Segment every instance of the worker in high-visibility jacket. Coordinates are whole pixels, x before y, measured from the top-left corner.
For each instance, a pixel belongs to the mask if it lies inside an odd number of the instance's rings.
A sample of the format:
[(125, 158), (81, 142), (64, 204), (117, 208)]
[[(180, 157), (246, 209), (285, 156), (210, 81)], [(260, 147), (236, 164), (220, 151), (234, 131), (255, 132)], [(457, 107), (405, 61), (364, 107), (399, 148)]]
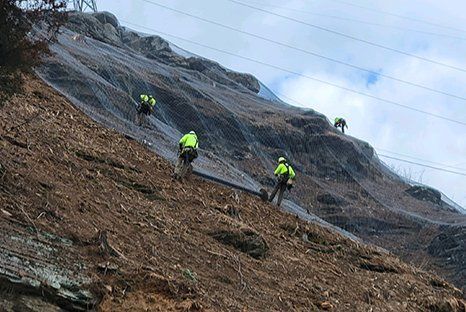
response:
[(336, 117), (334, 121), (334, 127), (336, 128), (341, 127), (342, 131), (342, 133), (345, 133), (345, 127), (348, 128), (347, 124), (345, 119), (340, 117)]
[(289, 165), (285, 157), (280, 157), (278, 160), (278, 165), (273, 174), (277, 177), (277, 183), (269, 198), (269, 201), (272, 202), (278, 191), (277, 205), (280, 206), (283, 198), (284, 193), (286, 189), (290, 190), (293, 186), (293, 181), (296, 175), (291, 165)]
[(151, 115), (149, 114), (153, 113), (156, 102), (155, 98), (151, 95), (141, 94), (140, 97), (140, 101), (138, 109), (138, 114)]
[(193, 170), (192, 169), (191, 162), (199, 156), (197, 151), (199, 144), (197, 135), (194, 131), (190, 131), (190, 132), (182, 137), (179, 142), (179, 154), (177, 163), (175, 167), (174, 177), (177, 179), (182, 179), (189, 169)]

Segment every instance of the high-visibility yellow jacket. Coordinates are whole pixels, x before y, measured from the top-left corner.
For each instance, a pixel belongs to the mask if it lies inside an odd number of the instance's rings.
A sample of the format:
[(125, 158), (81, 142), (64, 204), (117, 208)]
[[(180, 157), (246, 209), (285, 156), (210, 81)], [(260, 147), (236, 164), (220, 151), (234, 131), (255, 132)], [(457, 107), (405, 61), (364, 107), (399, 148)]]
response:
[(181, 138), (179, 142), (180, 146), (184, 148), (189, 147), (196, 149), (198, 148), (198, 139), (196, 134), (192, 134), (188, 133), (189, 134), (186, 134)]
[(280, 163), (275, 170), (274, 173), (277, 176), (284, 176), (288, 175), (289, 180), (290, 179), (294, 179), (296, 175), (293, 169), (289, 164), (285, 163)]

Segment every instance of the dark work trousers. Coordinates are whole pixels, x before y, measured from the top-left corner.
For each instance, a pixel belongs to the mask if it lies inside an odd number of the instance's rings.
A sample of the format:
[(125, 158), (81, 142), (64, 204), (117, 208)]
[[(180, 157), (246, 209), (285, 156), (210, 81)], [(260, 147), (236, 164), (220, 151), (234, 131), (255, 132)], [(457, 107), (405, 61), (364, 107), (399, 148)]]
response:
[(346, 122), (344, 123), (335, 123), (334, 126), (336, 128), (342, 127), (341, 128), (343, 135), (345, 132)]
[(142, 102), (138, 108), (138, 112), (139, 114), (143, 114), (149, 116), (151, 113), (151, 105), (146, 102)]
[(281, 203), (283, 198), (284, 193), (287, 188), (287, 179), (283, 178), (282, 178), (278, 180), (276, 185), (270, 196), (269, 201), (270, 202), (272, 202), (278, 191), (278, 194), (277, 204), (279, 207)]

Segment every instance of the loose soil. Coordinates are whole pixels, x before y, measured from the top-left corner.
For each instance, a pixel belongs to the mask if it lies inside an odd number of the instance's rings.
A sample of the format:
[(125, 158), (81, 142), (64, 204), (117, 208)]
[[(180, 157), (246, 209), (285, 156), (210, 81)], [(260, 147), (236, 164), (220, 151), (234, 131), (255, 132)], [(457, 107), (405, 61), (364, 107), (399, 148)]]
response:
[[(93, 282), (88, 286), (100, 300), (94, 308), (101, 311), (316, 311), (323, 310), (346, 311), (465, 311), (462, 292), (436, 276), (404, 263), (391, 254), (350, 240), (317, 225), (306, 223), (255, 197), (192, 177), (182, 183), (171, 179), (172, 167), (168, 161), (151, 152), (143, 145), (97, 124), (74, 107), (58, 94), (35, 77), (27, 77), (25, 92), (10, 99), (0, 111), (1, 128), (0, 133), (0, 228), (28, 225), (35, 230), (29, 234), (35, 236), (37, 231), (49, 233), (72, 242), (74, 247), (67, 255), (83, 265), (83, 273)], [(10, 297), (1, 294), (0, 306)], [(50, 304), (56, 304), (52, 298), (43, 299)], [(63, 266), (71, 266), (68, 260)]]

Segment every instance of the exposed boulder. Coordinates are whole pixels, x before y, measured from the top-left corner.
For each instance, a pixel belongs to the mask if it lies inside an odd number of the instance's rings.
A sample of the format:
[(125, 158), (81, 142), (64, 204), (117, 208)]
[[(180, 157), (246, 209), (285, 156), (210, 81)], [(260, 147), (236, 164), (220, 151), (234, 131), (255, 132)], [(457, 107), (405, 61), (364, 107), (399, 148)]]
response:
[(419, 200), (426, 201), (439, 205), (442, 205), (441, 193), (439, 191), (429, 187), (425, 186), (413, 186), (411, 187), (405, 191), (407, 193), (413, 197)]
[(323, 204), (328, 205), (340, 206), (348, 204), (347, 203), (347, 201), (343, 198), (337, 195), (328, 193), (323, 193), (325, 194), (320, 194), (316, 196), (317, 201)]
[(240, 73), (232, 71), (227, 70), (219, 64), (215, 62), (203, 58), (195, 57), (190, 57), (186, 59), (188, 68), (202, 73), (210, 78), (215, 81), (228, 86), (234, 87), (238, 84), (246, 88), (255, 93), (258, 93), (260, 89), (259, 81), (253, 76), (249, 74)]
[(371, 260), (365, 260), (360, 263), (360, 268), (365, 270), (377, 272), (382, 273), (400, 273), (401, 269), (391, 264), (384, 263), (381, 259), (375, 259)]
[(141, 53), (149, 58), (156, 59), (164, 56), (169, 58), (173, 54), (168, 42), (158, 36), (153, 36), (141, 37), (139, 36), (135, 37), (133, 31), (132, 33), (133, 40), (131, 42), (124, 42), (133, 49)]
[(122, 45), (120, 34), (118, 29), (113, 25), (116, 21), (108, 22), (103, 22), (100, 20), (107, 21), (107, 18), (111, 21), (110, 17), (105, 17), (98, 15), (93, 15), (81, 13), (74, 13), (69, 15), (69, 19), (67, 24), (67, 28), (75, 32), (95, 39), (100, 41), (120, 47), (124, 46)]
[(242, 229), (238, 230), (222, 230), (215, 232), (210, 235), (223, 244), (232, 246), (237, 249), (249, 255), (254, 258), (259, 259), (264, 258), (268, 249), (268, 245), (261, 235), (250, 229)]
[(92, 15), (103, 24), (107, 24), (107, 23), (111, 25), (115, 28), (119, 27), (119, 23), (117, 18), (116, 17), (116, 16), (111, 13), (107, 12), (99, 12)]
[(237, 82), (255, 93), (259, 93), (260, 89), (260, 85), (258, 80), (253, 75), (249, 74), (240, 73), (231, 71), (227, 71), (227, 76), (231, 79)]

